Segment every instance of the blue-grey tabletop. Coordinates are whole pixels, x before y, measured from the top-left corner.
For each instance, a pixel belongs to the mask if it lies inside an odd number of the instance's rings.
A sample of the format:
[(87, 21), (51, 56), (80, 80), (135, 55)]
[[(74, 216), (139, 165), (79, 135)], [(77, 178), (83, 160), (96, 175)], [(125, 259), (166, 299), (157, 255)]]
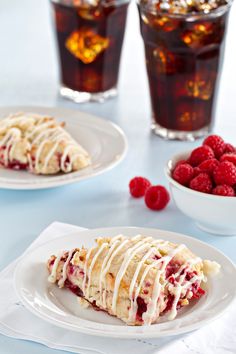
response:
[[(138, 175), (144, 175), (154, 183), (169, 186), (162, 171), (167, 159), (177, 152), (192, 148), (200, 143), (165, 141), (150, 133), (150, 108), (143, 50), (139, 27), (136, 5), (132, 3), (130, 7), (121, 66), (118, 97), (102, 103), (75, 104), (60, 98), (58, 94), (58, 79), (57, 60), (51, 24), (49, 0), (33, 0), (1, 0), (0, 5), (0, 106), (32, 105), (37, 106), (60, 106), (91, 113), (116, 123), (124, 130), (129, 142), (129, 150), (125, 160), (113, 170), (89, 180), (53, 189), (29, 191), (0, 190), (1, 247), (0, 252), (0, 270), (24, 251), (24, 250), (45, 227), (55, 220), (90, 228), (113, 226), (139, 226), (159, 228), (183, 233), (205, 241), (215, 246), (235, 261), (236, 238), (219, 236), (206, 233), (197, 228), (193, 221), (182, 214), (171, 201), (166, 209), (160, 212), (153, 212), (145, 208), (143, 200), (134, 200), (129, 196), (128, 183), (131, 177)], [(232, 22), (236, 14), (236, 4), (233, 4), (227, 37), (225, 58), (219, 94), (215, 131), (231, 142), (235, 142), (236, 120), (235, 121), (236, 43), (235, 39), (236, 23)], [(0, 335), (0, 354), (20, 353), (49, 354), (54, 351), (31, 342), (18, 341)]]

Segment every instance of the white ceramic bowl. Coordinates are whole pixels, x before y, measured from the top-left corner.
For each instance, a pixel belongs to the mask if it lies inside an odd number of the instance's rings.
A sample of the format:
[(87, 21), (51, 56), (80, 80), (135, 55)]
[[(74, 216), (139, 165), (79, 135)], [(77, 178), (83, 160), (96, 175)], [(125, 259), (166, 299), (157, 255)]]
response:
[(169, 160), (165, 168), (165, 173), (170, 185), (172, 195), (177, 207), (186, 215), (193, 219), (201, 230), (215, 234), (226, 236), (231, 236), (236, 235), (236, 197), (228, 197), (211, 195), (195, 191), (183, 186), (174, 180), (171, 175), (173, 169), (178, 160), (186, 159), (189, 156), (190, 152), (175, 155), (174, 157)]

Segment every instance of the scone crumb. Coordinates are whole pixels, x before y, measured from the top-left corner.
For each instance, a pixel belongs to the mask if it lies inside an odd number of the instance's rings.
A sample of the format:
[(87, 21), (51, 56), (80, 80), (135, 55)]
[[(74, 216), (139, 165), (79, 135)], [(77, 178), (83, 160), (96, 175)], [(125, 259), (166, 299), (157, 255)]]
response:
[(81, 297), (78, 297), (78, 303), (84, 308), (88, 308), (90, 305), (88, 301)]
[(111, 238), (106, 237), (102, 238), (104, 237), (98, 237), (96, 240), (97, 245), (100, 246), (104, 243), (108, 243), (109, 245)]
[(189, 303), (188, 299), (187, 298), (180, 300), (181, 307), (182, 306), (187, 306)]
[(221, 266), (217, 262), (208, 260), (204, 260), (203, 263), (203, 271), (205, 275), (215, 276), (216, 275), (219, 273)]

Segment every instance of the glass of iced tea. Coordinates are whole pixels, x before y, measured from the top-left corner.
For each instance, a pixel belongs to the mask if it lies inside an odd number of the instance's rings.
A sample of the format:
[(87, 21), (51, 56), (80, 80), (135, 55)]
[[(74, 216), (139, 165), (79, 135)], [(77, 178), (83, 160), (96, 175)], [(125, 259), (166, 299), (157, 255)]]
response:
[(226, 0), (139, 0), (138, 5), (139, 10), (141, 31), (145, 47), (146, 65), (149, 84), (152, 110), (152, 129), (158, 135), (167, 139), (194, 140), (207, 134), (211, 131), (214, 121), (217, 99), (217, 94), (222, 67), (224, 52), (224, 46), (227, 23), (231, 3)]
[(61, 95), (76, 102), (97, 101), (102, 101), (105, 99), (116, 95), (121, 53), (125, 28), (128, 3), (128, 0), (51, 0), (55, 22), (59, 62), (60, 62), (60, 74), (61, 84), (60, 91)]

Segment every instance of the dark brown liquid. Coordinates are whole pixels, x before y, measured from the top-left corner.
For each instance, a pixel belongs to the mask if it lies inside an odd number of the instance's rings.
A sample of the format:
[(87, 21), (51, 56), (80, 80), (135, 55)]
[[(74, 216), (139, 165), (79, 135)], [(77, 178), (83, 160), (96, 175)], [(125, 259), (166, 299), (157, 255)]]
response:
[[(128, 4), (106, 6), (102, 3), (97, 7), (89, 7), (85, 8), (69, 6), (53, 3), (54, 10), (59, 53), (62, 85), (77, 91), (94, 93), (106, 91), (116, 86), (118, 78), (120, 58), (123, 40), (126, 21), (127, 8)], [(83, 48), (84, 44), (88, 50), (85, 52)]]
[(153, 119), (156, 123), (163, 127), (171, 130), (184, 131), (191, 131), (198, 130), (207, 126), (212, 125), (215, 113), (216, 98), (220, 72), (224, 49), (224, 38), (227, 14), (222, 15), (218, 17), (190, 22), (180, 18), (171, 18), (167, 16), (161, 16), (148, 14), (139, 9), (141, 20), (141, 29), (145, 45), (146, 63), (150, 90)]

